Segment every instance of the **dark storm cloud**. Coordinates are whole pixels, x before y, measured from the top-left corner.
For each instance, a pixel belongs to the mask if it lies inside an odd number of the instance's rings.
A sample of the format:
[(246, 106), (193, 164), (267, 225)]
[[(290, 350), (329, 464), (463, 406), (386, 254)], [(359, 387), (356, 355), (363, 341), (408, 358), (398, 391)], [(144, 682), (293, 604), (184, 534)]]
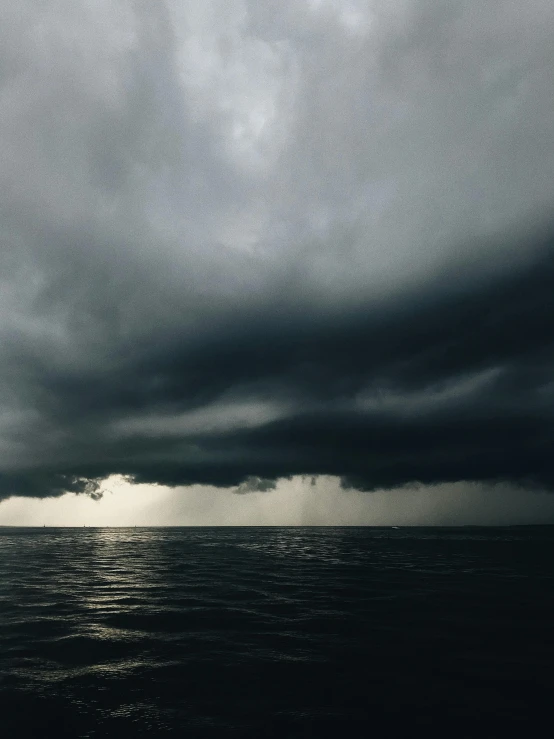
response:
[(239, 493), (271, 490), (280, 476), (329, 474), (361, 489), (459, 481), (503, 481), (552, 489), (554, 480), (549, 454), (553, 431), (554, 228), (551, 219), (554, 118), (549, 21), (554, 19), (550, 4), (532, 1), (524, 18), (505, 2), (457, 7), (438, 1), (426, 3), (347, 3), (190, 3), (102, 5), (103, 23), (84, 5), (58, 3), (44, 17), (30, 0), (3, 10), (0, 141), (3, 152), (1, 219), (5, 246), (0, 255), (0, 495), (48, 496), (70, 491), (97, 496), (102, 478), (119, 473), (140, 482), (234, 486)]
[[(198, 482), (240, 486), (238, 492), (266, 489), (266, 480), (296, 474), (329, 474), (344, 477), (345, 483), (368, 489), (414, 482), (429, 483), (463, 480), (505, 480), (548, 487), (554, 484), (550, 453), (553, 432), (552, 385), (554, 310), (554, 254), (550, 232), (534, 237), (521, 235), (517, 245), (528, 256), (487, 275), (446, 271), (410, 295), (351, 308), (343, 314), (325, 315), (293, 306), (273, 305), (222, 323), (193, 340), (181, 343), (178, 336), (164, 337), (164, 342), (135, 347), (133, 356), (113, 368), (64, 375), (59, 369), (38, 368), (35, 357), (17, 359), (26, 377), (34, 374), (38, 395), (35, 406), (59, 438), (54, 448), (56, 469), (41, 461), (37, 469), (4, 475), (3, 486), (24, 494), (56, 493), (66, 489), (86, 492), (86, 480), (119, 472), (141, 481), (178, 485)], [(49, 446), (48, 430), (40, 447)]]

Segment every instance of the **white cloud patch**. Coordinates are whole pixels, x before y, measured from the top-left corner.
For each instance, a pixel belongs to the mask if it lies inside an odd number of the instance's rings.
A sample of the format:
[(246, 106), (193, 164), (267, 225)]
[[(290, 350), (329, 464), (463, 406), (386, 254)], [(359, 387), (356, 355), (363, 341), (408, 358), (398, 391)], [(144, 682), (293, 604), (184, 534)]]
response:
[(155, 415), (133, 418), (117, 421), (112, 428), (112, 433), (116, 436), (131, 436), (135, 435), (156, 436), (181, 436), (189, 434), (208, 434), (248, 428), (255, 428), (287, 415), (288, 409), (271, 403), (236, 402), (229, 404), (220, 403), (177, 415)]

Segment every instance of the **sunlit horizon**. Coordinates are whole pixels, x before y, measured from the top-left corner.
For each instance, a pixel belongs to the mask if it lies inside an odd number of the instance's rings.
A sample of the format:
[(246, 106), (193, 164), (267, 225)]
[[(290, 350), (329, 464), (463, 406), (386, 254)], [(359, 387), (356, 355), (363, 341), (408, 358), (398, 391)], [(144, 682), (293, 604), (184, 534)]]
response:
[(8, 526), (98, 528), (266, 526), (397, 526), (522, 525), (554, 523), (554, 495), (543, 492), (534, 493), (507, 486), (484, 486), (460, 483), (430, 487), (406, 488), (368, 493), (341, 488), (339, 479), (330, 477), (309, 478), (297, 477), (278, 481), (274, 490), (238, 494), (235, 489), (200, 486), (173, 488), (157, 485), (133, 484), (113, 475), (101, 484), (102, 496), (98, 501), (87, 496), (69, 493), (57, 498), (34, 499), (13, 497), (0, 503), (0, 525)]

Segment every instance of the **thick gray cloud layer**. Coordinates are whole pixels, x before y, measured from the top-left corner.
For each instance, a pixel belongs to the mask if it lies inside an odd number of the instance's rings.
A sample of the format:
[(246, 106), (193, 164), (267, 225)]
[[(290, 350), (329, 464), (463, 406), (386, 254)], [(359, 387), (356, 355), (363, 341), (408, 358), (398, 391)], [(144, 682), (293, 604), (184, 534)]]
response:
[(0, 9), (0, 213), (3, 243), (0, 259), (0, 496), (94, 492), (98, 480), (116, 472), (146, 483), (239, 485), (239, 492), (271, 489), (274, 478), (298, 474), (331, 474), (365, 490), (414, 482), (499, 481), (554, 487), (550, 450), (553, 435), (554, 225), (554, 148), (553, 5), (542, 0), (530, 0), (523, 10), (508, 0), (454, 2), (411, 0), (238, 1), (96, 2), (19, 0)]

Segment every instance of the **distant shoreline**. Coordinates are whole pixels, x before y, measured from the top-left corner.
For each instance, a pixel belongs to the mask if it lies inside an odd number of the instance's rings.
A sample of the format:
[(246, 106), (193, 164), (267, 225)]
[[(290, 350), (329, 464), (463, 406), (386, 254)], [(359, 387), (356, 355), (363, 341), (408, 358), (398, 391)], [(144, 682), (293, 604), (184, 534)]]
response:
[(26, 525), (0, 524), (0, 528), (5, 529), (75, 529), (79, 530), (85, 529), (212, 529), (216, 528), (229, 529), (273, 529), (277, 528), (304, 529), (308, 528), (321, 529), (358, 529), (362, 528), (386, 530), (393, 529), (400, 531), (410, 529), (491, 529), (554, 528), (554, 523), (527, 523), (525, 524), (462, 524), (452, 525), (446, 524), (374, 525), (355, 524), (349, 525), (340, 524), (310, 525), (220, 525), (216, 524), (210, 525), (91, 525), (84, 526), (72, 525)]

